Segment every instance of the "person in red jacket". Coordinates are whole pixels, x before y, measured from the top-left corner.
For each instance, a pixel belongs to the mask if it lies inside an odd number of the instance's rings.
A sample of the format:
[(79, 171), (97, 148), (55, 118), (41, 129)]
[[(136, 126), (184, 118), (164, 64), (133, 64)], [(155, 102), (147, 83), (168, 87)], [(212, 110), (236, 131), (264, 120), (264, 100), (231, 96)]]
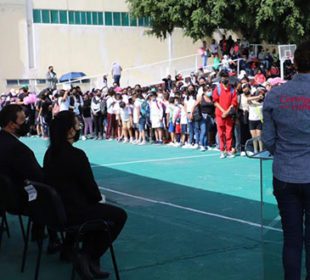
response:
[[(220, 84), (216, 86), (213, 92), (213, 101), (216, 108), (216, 112), (215, 113), (220, 145), (220, 149), (221, 153), (220, 158), (225, 158), (226, 156), (229, 158), (233, 158), (232, 148), (233, 130), (234, 124), (233, 115), (236, 111), (238, 103), (237, 99), (236, 90), (230, 85), (227, 71), (220, 74), (221, 78)], [(227, 154), (225, 152), (226, 149)]]

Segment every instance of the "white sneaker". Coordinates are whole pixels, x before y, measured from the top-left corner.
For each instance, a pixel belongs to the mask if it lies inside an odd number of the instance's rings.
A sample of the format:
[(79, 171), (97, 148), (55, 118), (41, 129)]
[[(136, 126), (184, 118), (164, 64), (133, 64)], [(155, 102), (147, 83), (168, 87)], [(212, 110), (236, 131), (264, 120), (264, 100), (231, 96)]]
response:
[(85, 141), (86, 139), (85, 135), (84, 137), (83, 135), (81, 138), (82, 141)]
[(246, 156), (246, 152), (242, 151), (240, 154), (241, 158), (242, 157)]
[(129, 142), (128, 138), (124, 138), (123, 143), (128, 143)]
[(221, 152), (220, 155), (220, 159), (222, 159), (226, 158), (226, 156), (224, 152)]
[(166, 145), (169, 146), (173, 146), (176, 145), (172, 142), (170, 142)]
[(186, 144), (182, 146), (183, 147), (181, 148), (188, 149), (192, 146), (190, 144), (186, 143)]
[(234, 158), (235, 158), (235, 154), (231, 153), (233, 152), (228, 152), (227, 154), (227, 158), (231, 159)]
[(143, 141), (142, 142), (137, 145), (145, 145), (146, 143), (147, 142)]
[(175, 142), (174, 147), (181, 147), (181, 143), (176, 143)]
[(206, 151), (206, 149), (203, 145), (202, 147), (201, 145), (200, 150), (202, 152)]
[(196, 144), (192, 146), (192, 149), (198, 149), (200, 147), (198, 146), (200, 145)]

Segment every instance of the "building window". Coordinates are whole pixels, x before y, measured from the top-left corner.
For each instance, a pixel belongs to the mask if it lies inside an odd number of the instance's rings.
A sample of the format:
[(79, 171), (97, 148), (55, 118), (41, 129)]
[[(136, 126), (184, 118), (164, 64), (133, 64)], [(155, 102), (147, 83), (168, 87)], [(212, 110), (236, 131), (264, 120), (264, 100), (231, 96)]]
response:
[(42, 22), (45, 23), (49, 23), (51, 22), (50, 17), (50, 11), (48, 10), (42, 10)]
[(36, 82), (38, 84), (46, 84), (46, 80), (44, 79), (37, 79)]
[(129, 14), (124, 12), (121, 13), (121, 18), (122, 26), (129, 26)]
[(113, 24), (112, 12), (105, 12), (105, 25), (108, 26), (112, 26)]
[(78, 11), (74, 12), (75, 25), (76, 24), (81, 24), (81, 21), (80, 14), (82, 14)]
[(69, 24), (88, 25), (96, 25), (117, 26), (146, 27), (150, 26), (150, 18), (143, 17), (139, 18), (135, 18), (135, 17), (126, 12), (97, 12), (87, 11), (89, 12), (81, 11), (52, 10), (45, 10), (33, 9), (33, 22), (36, 23)]
[(23, 86), (28, 85), (29, 85), (29, 80), (21, 79), (23, 80), (18, 80), (19, 85)]
[(61, 24), (67, 24), (68, 22), (67, 15), (67, 11), (59, 11), (60, 21)]
[(18, 80), (15, 80), (11, 79), (6, 81), (7, 85), (7, 86), (18, 85)]
[(100, 25), (104, 25), (103, 14), (104, 13), (100, 12), (98, 14), (98, 24)]
[(59, 11), (55, 10), (52, 10), (51, 13), (51, 23), (55, 23), (55, 24), (59, 23)]
[(91, 12), (87, 12), (87, 25), (92, 25), (92, 13)]
[(113, 25), (116, 26), (121, 26), (121, 13), (119, 12), (113, 12)]
[(74, 13), (73, 11), (69, 11), (69, 24), (75, 24)]
[(41, 11), (42, 10), (33, 10), (33, 22), (36, 23), (40, 23), (42, 22)]
[(98, 25), (98, 13), (96, 12), (92, 12), (92, 20), (93, 20), (92, 24), (94, 25)]
[(145, 26), (149, 27), (150, 25), (150, 18), (148, 17), (146, 18), (145, 19)]
[(137, 26), (137, 19), (132, 15), (130, 15), (130, 26)]
[(139, 18), (138, 20), (138, 24), (140, 27), (144, 26), (144, 18)]
[(87, 24), (86, 16), (86, 12), (81, 12), (81, 24), (83, 25)]

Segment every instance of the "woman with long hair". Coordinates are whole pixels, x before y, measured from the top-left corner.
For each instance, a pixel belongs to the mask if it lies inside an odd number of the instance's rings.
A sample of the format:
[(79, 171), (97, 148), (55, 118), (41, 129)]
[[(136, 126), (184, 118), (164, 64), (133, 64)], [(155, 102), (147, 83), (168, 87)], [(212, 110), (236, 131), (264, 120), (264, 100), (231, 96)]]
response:
[[(101, 219), (107, 221), (111, 226), (111, 236), (113, 242), (115, 240), (125, 224), (127, 216), (123, 209), (110, 205), (100, 203), (102, 197), (92, 172), (91, 167), (85, 152), (73, 146), (74, 142), (78, 141), (80, 134), (80, 125), (78, 120), (74, 113), (70, 111), (62, 111), (53, 119), (50, 129), (50, 145), (44, 157), (44, 169), (47, 181), (58, 192), (62, 199), (68, 219), (69, 224), (76, 225), (84, 223), (90, 220), (96, 220)], [(100, 258), (105, 252), (109, 246), (107, 233), (99, 229), (85, 234), (83, 241), (83, 247), (77, 256), (74, 256), (75, 267), (82, 279), (107, 278), (109, 274), (100, 270)], [(68, 235), (66, 238), (63, 250), (63, 256), (68, 256), (72, 248), (73, 236)]]

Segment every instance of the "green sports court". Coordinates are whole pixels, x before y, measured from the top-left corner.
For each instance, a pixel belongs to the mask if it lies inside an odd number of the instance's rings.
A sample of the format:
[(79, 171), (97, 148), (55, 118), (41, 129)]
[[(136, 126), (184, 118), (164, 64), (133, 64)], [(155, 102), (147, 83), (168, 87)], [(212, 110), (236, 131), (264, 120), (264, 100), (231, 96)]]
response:
[[(107, 202), (123, 207), (128, 212), (128, 220), (123, 231), (115, 244), (115, 248), (121, 279), (130, 280), (201, 280), (282, 279), (281, 251), (282, 233), (276, 205), (272, 195), (271, 180), (271, 169), (272, 161), (263, 161), (263, 195), (265, 203), (261, 212), (260, 161), (243, 157), (232, 159), (219, 159), (219, 152), (213, 151), (203, 152), (160, 145), (151, 145), (139, 146), (123, 143), (89, 140), (77, 142), (76, 146), (85, 150), (92, 165), (95, 177), (102, 192), (106, 197)], [(17, 218), (9, 215), (9, 224), (11, 231), (10, 240), (4, 233), (0, 256), (0, 280), (33, 279), (37, 248), (35, 242), (30, 245), (25, 273), (19, 273), (22, 256), (23, 242)], [(70, 279), (72, 265), (60, 263), (58, 255), (51, 256), (44, 254), (42, 260), (40, 278), (46, 280), (59, 279)], [(27, 138), (22, 140), (33, 149), (41, 164), (48, 142), (37, 138)], [(112, 273), (109, 279), (114, 279), (112, 263), (108, 253), (101, 261), (104, 269)], [(260, 227), (262, 220), (266, 228)]]

